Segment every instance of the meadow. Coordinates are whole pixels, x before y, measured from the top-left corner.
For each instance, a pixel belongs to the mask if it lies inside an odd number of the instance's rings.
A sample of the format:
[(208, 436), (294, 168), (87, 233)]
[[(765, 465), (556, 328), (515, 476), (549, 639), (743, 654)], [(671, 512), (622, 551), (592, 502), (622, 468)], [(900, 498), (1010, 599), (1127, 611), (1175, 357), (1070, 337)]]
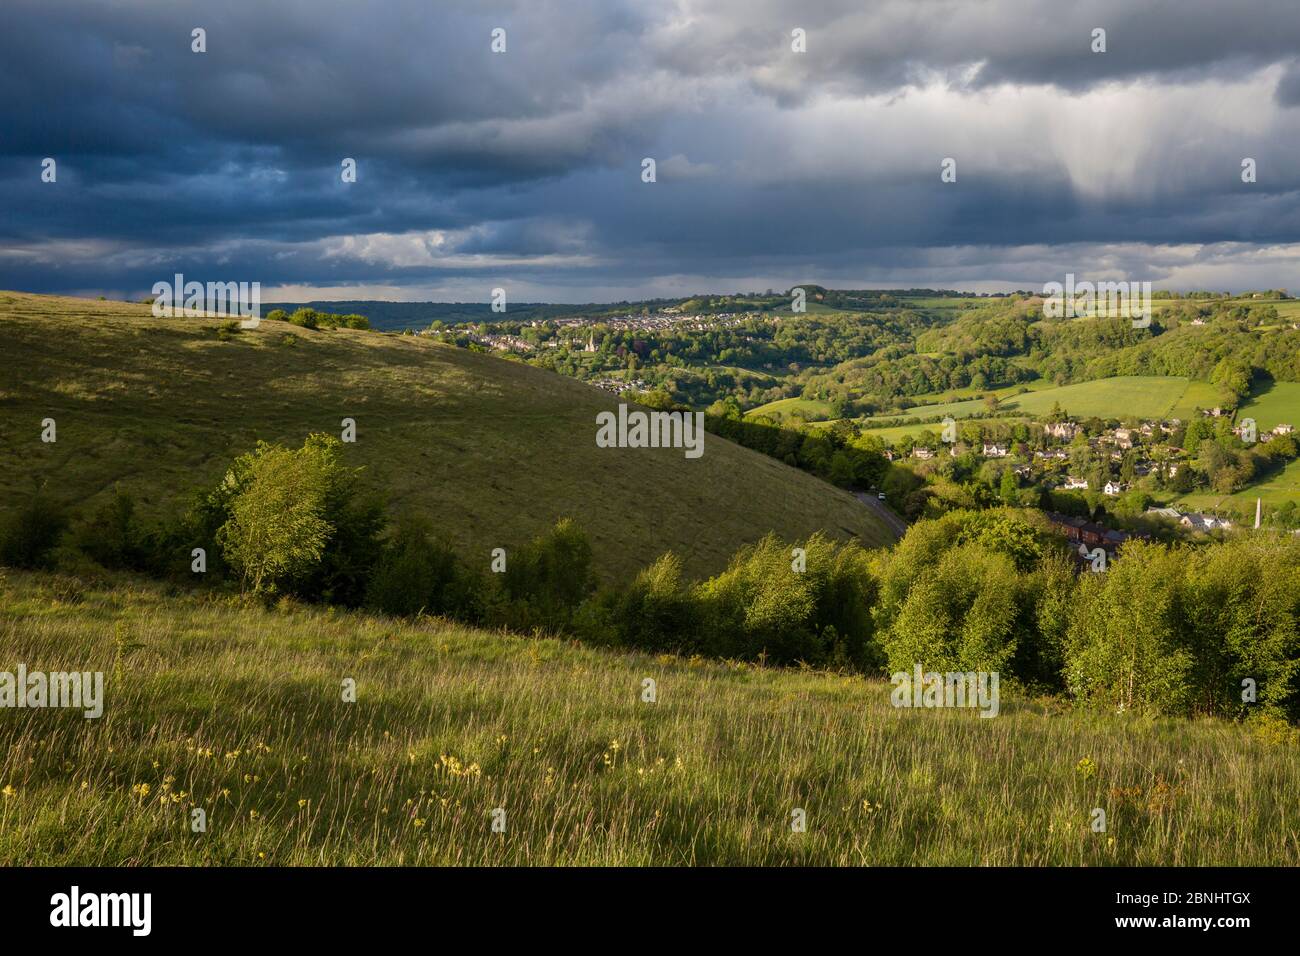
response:
[(1300, 383), (1286, 382), (1274, 382), (1270, 386), (1251, 395), (1242, 405), (1239, 411), (1238, 418), (1250, 417), (1255, 419), (1260, 432), (1270, 430), (1279, 423), (1286, 423), (1300, 427)]
[(1223, 509), (1230, 510), (1253, 521), (1256, 499), (1260, 499), (1265, 509), (1274, 508), (1288, 501), (1300, 501), (1300, 458), (1287, 463), (1281, 470), (1260, 481), (1251, 484), (1235, 494), (1227, 495), (1204, 491), (1185, 495), (1175, 499), (1172, 503), (1185, 509), (1196, 510), (1210, 510)]
[[(878, 437), (887, 442), (895, 442), (906, 436), (918, 436), (927, 431), (936, 436), (940, 435), (943, 427), (941, 423), (928, 423), (872, 428), (866, 429), (865, 433)], [(1007, 426), (1027, 420), (1018, 417), (978, 418), (962, 419), (977, 425), (988, 426)]]
[(799, 414), (809, 421), (826, 420), (832, 415), (829, 403), (795, 397), (776, 401), (752, 409), (745, 414), (745, 418), (753, 418), (763, 415), (781, 417)]
[[(90, 583), (48, 574), (0, 571), (0, 658), (8, 668), (104, 671), (105, 716), (91, 721), (72, 711), (0, 709), (0, 864), (139, 865), (481, 864), (996, 865), (1296, 865), (1300, 860), (1300, 759), (1294, 742), (1216, 720), (1187, 721), (1075, 710), (1059, 701), (1021, 698), (1004, 688), (1000, 716), (982, 720), (975, 712), (892, 708), (889, 683), (844, 674), (595, 650), (564, 641), (483, 632), (431, 619), (402, 621), (286, 603), (268, 609), (231, 597), (203, 597), (121, 577)], [(1108, 813), (1104, 834), (1088, 826), (1097, 806)], [(793, 810), (806, 811), (807, 832), (791, 832)], [(656, 702), (641, 700), (646, 677), (656, 681)], [(206, 831), (192, 832), (195, 808), (206, 810)], [(492, 832), (493, 810), (504, 809), (504, 832)], [(357, 700), (345, 703), (341, 687), (354, 679)]]
[[(1073, 418), (1094, 417), (1121, 420), (1132, 418), (1190, 420), (1199, 408), (1211, 408), (1224, 400), (1218, 388), (1209, 383), (1171, 376), (1122, 376), (1060, 386), (1037, 383), (992, 391), (1000, 400), (998, 408), (1004, 412), (1013, 411), (1038, 420), (1045, 419), (1057, 404)], [(963, 399), (951, 393), (947, 396), (956, 400), (907, 408), (901, 415), (921, 417), (950, 416), (956, 419), (979, 417), (987, 414), (987, 406), (982, 398)], [(873, 419), (865, 419), (863, 423), (869, 426)]]

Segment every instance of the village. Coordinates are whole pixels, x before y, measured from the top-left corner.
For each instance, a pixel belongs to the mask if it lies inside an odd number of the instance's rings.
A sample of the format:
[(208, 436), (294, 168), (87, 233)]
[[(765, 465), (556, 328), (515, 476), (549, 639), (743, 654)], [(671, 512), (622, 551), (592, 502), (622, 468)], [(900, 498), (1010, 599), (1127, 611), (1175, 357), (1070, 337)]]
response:
[[(935, 443), (932, 432), (901, 440), (884, 453), (890, 461), (932, 462), (946, 454), (954, 458), (968, 454), (985, 462), (1007, 461), (1018, 485), (1116, 500), (1136, 489), (1139, 501), (1151, 501), (1145, 493), (1169, 488), (1180, 473), (1191, 467), (1191, 457), (1183, 446), (1187, 423), (1175, 418), (1117, 425), (1092, 419), (1087, 424), (1067, 419), (1006, 425), (1000, 431), (1014, 430), (1020, 438), (963, 440), (957, 437), (957, 423), (947, 418), (941, 423), (942, 437)], [(1093, 549), (1101, 547), (1112, 559), (1129, 537), (1151, 537), (1142, 531), (1121, 530), (1086, 518), (1044, 510), (1048, 517), (1085, 556)], [(1191, 534), (1233, 530), (1233, 519), (1151, 503), (1143, 506), (1140, 515), (1149, 522), (1171, 525)], [(1280, 423), (1267, 431), (1256, 434), (1254, 421), (1244, 418), (1231, 431), (1246, 444), (1266, 444), (1295, 430), (1290, 423)], [(1200, 412), (1204, 419), (1226, 418), (1232, 414), (1218, 407)], [(986, 424), (978, 432), (991, 431)]]
[[(692, 331), (698, 332), (736, 327), (747, 321), (764, 317), (759, 313), (688, 314), (680, 312), (677, 307), (668, 307), (656, 312), (644, 311), (640, 314), (617, 317), (597, 316), (580, 316), (558, 319), (535, 319), (522, 324), (519, 334), (496, 332), (492, 323), (482, 323), (466, 326), (461, 329), (470, 341), (493, 350), (524, 355), (565, 346), (574, 351), (593, 353), (599, 350), (595, 339), (594, 326), (599, 325), (611, 332), (652, 333)], [(607, 390), (615, 390), (610, 384), (597, 384)], [(428, 330), (421, 330), (418, 334), (433, 334)], [(588, 332), (584, 343), (582, 331)], [(779, 322), (779, 318), (769, 318), (774, 322)]]

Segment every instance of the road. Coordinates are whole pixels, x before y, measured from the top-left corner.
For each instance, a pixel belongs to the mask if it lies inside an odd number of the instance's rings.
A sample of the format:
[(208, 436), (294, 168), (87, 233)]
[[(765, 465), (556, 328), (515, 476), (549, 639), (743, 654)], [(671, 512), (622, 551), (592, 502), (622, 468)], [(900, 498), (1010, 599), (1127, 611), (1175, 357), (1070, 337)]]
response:
[(875, 493), (859, 492), (854, 492), (855, 497), (865, 505), (877, 513), (896, 538), (900, 538), (907, 532), (908, 524), (876, 497)]

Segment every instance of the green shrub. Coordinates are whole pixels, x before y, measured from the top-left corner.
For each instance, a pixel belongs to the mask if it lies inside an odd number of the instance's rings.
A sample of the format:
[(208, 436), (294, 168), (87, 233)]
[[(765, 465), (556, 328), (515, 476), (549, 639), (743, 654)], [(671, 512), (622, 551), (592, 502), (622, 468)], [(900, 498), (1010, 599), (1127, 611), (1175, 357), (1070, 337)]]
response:
[(0, 565), (18, 568), (39, 568), (49, 566), (51, 556), (68, 526), (68, 518), (64, 510), (38, 492), (26, 502), (0, 521)]
[(594, 587), (590, 544), (575, 522), (567, 518), (561, 520), (548, 532), (507, 556), (506, 570), (502, 576), (502, 586), (508, 603), (502, 623), (519, 629), (542, 628), (554, 631), (567, 631), (578, 607)]
[(851, 664), (860, 668), (878, 661), (880, 653), (873, 642), (870, 612), (877, 589), (868, 568), (866, 554), (855, 545), (841, 545), (816, 534), (805, 543), (804, 571), (797, 570), (794, 549), (770, 534), (759, 543), (736, 554), (728, 570), (698, 586), (693, 593), (701, 608), (701, 650), (715, 656), (766, 660), (780, 664), (806, 663), (813, 665)]
[(145, 570), (148, 563), (148, 549), (145, 535), (136, 517), (134, 498), (118, 488), (85, 522), (75, 528), (72, 537), (76, 547), (106, 569)]
[(468, 618), (474, 617), (465, 585), (466, 576), (454, 552), (447, 544), (435, 540), (424, 523), (412, 518), (399, 525), (375, 566), (366, 589), (366, 605), (379, 612), (402, 616), (412, 616), (422, 613)]
[(1179, 583), (1182, 573), (1182, 558), (1178, 550), (1134, 540), (1125, 546), (1123, 557), (1111, 563), (1105, 574), (1087, 574), (1076, 592), (1076, 606), (1067, 636), (1066, 684), (1077, 698), (1111, 708), (1171, 714), (1186, 713), (1192, 701), (1195, 660), (1181, 622)]
[(342, 461), (342, 443), (331, 436), (312, 434), (297, 451), (260, 441), (254, 452), (238, 457), (219, 486), (210, 493), (199, 512), (200, 524), (218, 527), (214, 536), (225, 561), (240, 574), (245, 587), (259, 594), (288, 593), (300, 598), (356, 606), (362, 602), (371, 571), (380, 556), (384, 515), (381, 505), (360, 493), (360, 469), (347, 468)]
[(640, 572), (629, 586), (604, 588), (583, 610), (578, 630), (590, 643), (645, 650), (690, 653), (699, 649), (701, 639), (699, 610), (689, 590), (681, 580), (681, 560), (670, 551)]
[(988, 671), (1016, 677), (1011, 668), (1021, 643), (1032, 640), (1032, 612), (1035, 603), (1029, 579), (1019, 574), (1011, 557), (971, 542), (946, 550), (936, 564), (921, 571), (908, 590), (907, 595), (891, 625), (882, 638), (891, 671), (910, 673), (917, 662), (927, 671)]

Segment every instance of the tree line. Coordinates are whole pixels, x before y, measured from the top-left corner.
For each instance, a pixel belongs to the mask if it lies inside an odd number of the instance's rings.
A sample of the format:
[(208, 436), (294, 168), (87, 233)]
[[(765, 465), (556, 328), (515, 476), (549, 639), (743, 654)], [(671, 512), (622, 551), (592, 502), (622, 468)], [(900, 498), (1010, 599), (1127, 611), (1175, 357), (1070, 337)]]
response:
[[(406, 616), (438, 615), (482, 626), (569, 635), (600, 646), (836, 669), (873, 676), (901, 671), (997, 671), (1006, 683), (1099, 707), (1171, 715), (1300, 721), (1300, 542), (1291, 536), (1246, 535), (1205, 546), (1130, 541), (1103, 574), (1079, 571), (1062, 538), (1039, 512), (1009, 507), (955, 511), (916, 523), (892, 550), (873, 551), (819, 534), (797, 543), (770, 536), (735, 553), (726, 571), (700, 582), (683, 579), (680, 559), (669, 551), (629, 581), (599, 585), (588, 540), (574, 521), (564, 520), (531, 541), (467, 558), (444, 541), (426, 518), (392, 515), (333, 437), (313, 434), (297, 449), (264, 442), (235, 460), (217, 485), (197, 492), (180, 515), (150, 524), (138, 518), (132, 498), (120, 492), (86, 516), (71, 516), (38, 494), (0, 521), (0, 563), (17, 567), (50, 567), (87, 577), (114, 568), (233, 589), (267, 600), (290, 598)], [(205, 554), (204, 574), (195, 574), (198, 553)]]

